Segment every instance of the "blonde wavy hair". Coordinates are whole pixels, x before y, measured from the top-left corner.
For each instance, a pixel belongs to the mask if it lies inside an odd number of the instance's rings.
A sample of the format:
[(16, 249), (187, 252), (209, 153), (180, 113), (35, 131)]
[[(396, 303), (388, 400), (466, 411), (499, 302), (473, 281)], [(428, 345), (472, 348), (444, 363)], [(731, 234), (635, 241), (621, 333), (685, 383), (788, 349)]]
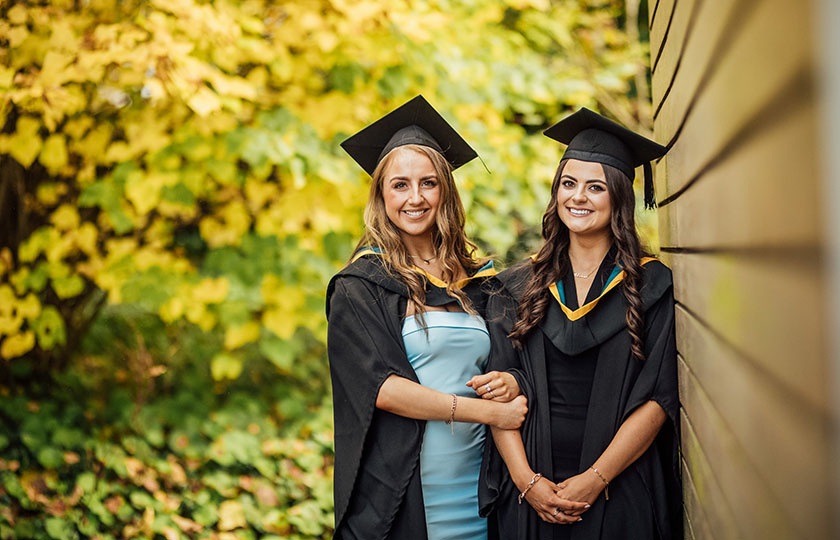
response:
[(432, 243), (443, 268), (441, 279), (447, 283), (446, 290), (448, 295), (458, 300), (467, 313), (478, 315), (466, 294), (458, 288), (452, 286), (458, 277), (462, 268), (470, 275), (483, 266), (487, 260), (475, 257), (477, 246), (467, 238), (465, 231), (465, 212), (453, 177), (451, 165), (438, 151), (425, 146), (412, 144), (395, 148), (384, 157), (373, 172), (370, 192), (364, 214), (365, 232), (356, 249), (364, 247), (375, 247), (383, 250), (386, 269), (404, 282), (409, 290), (409, 308), (420, 315), (425, 302), (424, 275), (414, 266), (397, 228), (386, 215), (383, 192), (385, 171), (393, 160), (397, 150), (409, 150), (428, 156), (436, 172), (440, 188), (440, 201), (432, 234)]

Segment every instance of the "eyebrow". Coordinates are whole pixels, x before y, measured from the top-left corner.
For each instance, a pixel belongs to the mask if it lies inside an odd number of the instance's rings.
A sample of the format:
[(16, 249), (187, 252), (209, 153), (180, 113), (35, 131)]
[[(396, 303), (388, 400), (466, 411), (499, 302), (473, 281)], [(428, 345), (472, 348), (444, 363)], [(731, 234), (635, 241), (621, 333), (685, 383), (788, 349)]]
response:
[[(405, 176), (394, 176), (389, 178), (389, 181), (401, 180), (406, 181), (410, 180), (410, 178)], [(437, 175), (435, 174), (430, 174), (432, 175), (427, 175), (420, 178), (419, 180), (436, 179), (437, 179)]]

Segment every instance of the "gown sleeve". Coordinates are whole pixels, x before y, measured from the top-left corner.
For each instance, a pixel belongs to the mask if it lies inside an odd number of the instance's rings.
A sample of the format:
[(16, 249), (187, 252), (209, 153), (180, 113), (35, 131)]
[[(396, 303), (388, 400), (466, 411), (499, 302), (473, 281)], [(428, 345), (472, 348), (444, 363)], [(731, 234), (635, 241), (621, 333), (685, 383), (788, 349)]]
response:
[(374, 415), (378, 393), (383, 382), (393, 373), (416, 381), (413, 371), (399, 362), (407, 363), (402, 345), (389, 325), (390, 321), (385, 305), (363, 281), (352, 277), (337, 279), (329, 297), (328, 336), (327, 343), (334, 404), (335, 438), (335, 456), (334, 481), (336, 525), (340, 523), (347, 508), (359, 470), (364, 446)]
[(652, 446), (656, 447), (655, 451), (645, 453), (659, 458), (659, 465), (649, 464), (650, 475), (645, 475), (653, 484), (649, 487), (656, 495), (654, 502), (660, 534), (663, 538), (682, 538), (682, 510), (680, 460), (679, 454), (680, 426), (676, 343), (675, 336), (675, 305), (672, 290), (668, 290), (646, 313), (645, 352), (645, 364), (633, 388), (624, 416), (625, 420), (634, 409), (648, 401), (654, 401), (660, 405), (667, 415), (667, 419), (660, 430)]
[(624, 415), (623, 420), (627, 418), (636, 408), (648, 401), (655, 401), (661, 406), (674, 426), (679, 426), (679, 407), (674, 309), (675, 305), (672, 293), (669, 289), (645, 314), (644, 352), (645, 356), (644, 364), (632, 389)]
[[(487, 323), (491, 341), (491, 348), (487, 371), (507, 371), (513, 375), (524, 395), (529, 396), (531, 387), (521, 367), (519, 356), (507, 336), (515, 319), (516, 311), (516, 300), (503, 289), (491, 295), (487, 303)], [(487, 429), (485, 448), (479, 484), (479, 514), (486, 517), (494, 514), (492, 522), (500, 519), (501, 512), (494, 512), (498, 503), (508, 500), (513, 486), (506, 466), (495, 446), (489, 425)], [(495, 532), (496, 527), (490, 526), (491, 533)], [(506, 515), (505, 519), (511, 518)]]
[(645, 313), (646, 329), (644, 339), (645, 364), (631, 392), (622, 422), (639, 406), (648, 401), (654, 401), (662, 407), (668, 418), (660, 430), (651, 448), (645, 455), (650, 459), (643, 465), (644, 457), (639, 460), (639, 466), (647, 468), (648, 474), (643, 475), (650, 491), (655, 494), (653, 502), (660, 536), (664, 538), (682, 538), (682, 496), (679, 449), (680, 427), (676, 341), (675, 336), (675, 304), (671, 288)]

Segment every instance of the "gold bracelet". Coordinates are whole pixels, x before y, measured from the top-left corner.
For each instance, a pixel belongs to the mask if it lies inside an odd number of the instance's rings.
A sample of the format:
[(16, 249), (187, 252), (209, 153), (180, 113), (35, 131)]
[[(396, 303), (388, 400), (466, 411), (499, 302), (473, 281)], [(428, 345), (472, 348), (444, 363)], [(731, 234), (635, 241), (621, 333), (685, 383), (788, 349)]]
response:
[(519, 494), (518, 499), (518, 504), (522, 505), (522, 501), (528, 492), (542, 476), (541, 473), (536, 473), (532, 478), (523, 491)]
[(452, 405), (450, 415), (450, 417), (445, 423), (451, 426), (451, 432), (454, 437), (454, 420), (457, 403), (457, 398), (456, 394), (452, 394)]
[(605, 500), (609, 500), (609, 496), (608, 491), (609, 483), (606, 479), (602, 474), (597, 468), (591, 466), (590, 469), (594, 471), (597, 476), (604, 482), (605, 486)]

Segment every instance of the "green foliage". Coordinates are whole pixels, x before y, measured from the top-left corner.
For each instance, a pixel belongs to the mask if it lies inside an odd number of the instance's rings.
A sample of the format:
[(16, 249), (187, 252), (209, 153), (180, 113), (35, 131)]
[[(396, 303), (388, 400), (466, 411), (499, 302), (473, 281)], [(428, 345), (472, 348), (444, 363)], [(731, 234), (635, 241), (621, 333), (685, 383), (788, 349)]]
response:
[[(168, 371), (154, 380), (154, 400), (138, 404), (136, 390), (128, 379), (108, 391), (97, 385), (113, 383), (113, 376), (100, 366), (89, 366), (86, 371), (56, 377), (47, 397), (40, 399), (31, 396), (48, 388), (30, 388), (28, 393), (3, 387), (0, 416), (4, 434), (0, 440), (0, 538), (72, 538), (91, 537), (240, 538), (273, 534), (285, 538), (330, 538), (332, 521), (332, 432), (330, 403), (323, 390), (299, 396), (301, 407), (290, 410), (284, 407), (289, 381), (269, 364), (256, 363), (222, 394), (216, 395), (201, 384), (209, 378), (200, 362), (183, 366), (178, 374)], [(193, 385), (181, 385), (178, 381), (192, 381)]]
[[(475, 147), (492, 175), (476, 160), (457, 172), (470, 233), (484, 251), (509, 264), (533, 251), (539, 242), (539, 225), (560, 149), (539, 132), (573, 107), (588, 105), (642, 130), (649, 112), (643, 88), (647, 61), (643, 45), (630, 41), (622, 28), (623, 2), (612, 0), (488, 0), (310, 1), (92, 0), (81, 4), (65, 0), (0, 2), (0, 381), (0, 538), (150, 537), (315, 538), (331, 536), (331, 417), (325, 345), (324, 292), (326, 281), (346, 261), (360, 232), (369, 179), (337, 146), (342, 138), (418, 93), (424, 93)], [(644, 236), (657, 245), (651, 213), (640, 222)]]

